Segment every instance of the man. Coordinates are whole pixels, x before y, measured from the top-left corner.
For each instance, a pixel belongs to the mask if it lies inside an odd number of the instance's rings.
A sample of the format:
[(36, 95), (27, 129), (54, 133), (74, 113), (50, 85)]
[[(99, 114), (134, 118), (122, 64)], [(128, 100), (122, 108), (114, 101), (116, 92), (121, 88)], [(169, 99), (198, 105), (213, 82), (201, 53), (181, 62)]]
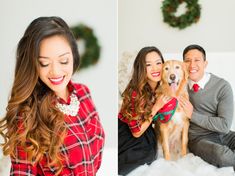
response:
[(182, 98), (180, 100), (180, 104), (190, 119), (189, 138), (188, 146), (190, 151), (209, 163), (218, 167), (231, 166), (235, 169), (235, 132), (229, 131), (232, 123), (234, 107), (233, 100), (233, 94), (232, 89), (229, 83), (223, 79), (211, 73), (205, 72), (207, 64), (205, 49), (198, 45), (190, 45), (183, 50), (183, 60), (186, 64), (189, 70), (189, 78), (188, 89), (190, 100), (190, 102)]

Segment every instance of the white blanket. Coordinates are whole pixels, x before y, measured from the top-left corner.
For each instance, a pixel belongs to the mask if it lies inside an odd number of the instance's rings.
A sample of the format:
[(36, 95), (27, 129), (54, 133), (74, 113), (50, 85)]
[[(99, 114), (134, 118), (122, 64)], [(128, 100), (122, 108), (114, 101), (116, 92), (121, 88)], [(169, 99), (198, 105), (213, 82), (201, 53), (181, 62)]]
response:
[(199, 157), (193, 155), (193, 154), (189, 153), (184, 157), (176, 161), (167, 161), (163, 158), (159, 158), (150, 165), (144, 165), (139, 167), (127, 175), (130, 176), (233, 176), (235, 175), (232, 167), (217, 168), (212, 165), (209, 164), (204, 161)]

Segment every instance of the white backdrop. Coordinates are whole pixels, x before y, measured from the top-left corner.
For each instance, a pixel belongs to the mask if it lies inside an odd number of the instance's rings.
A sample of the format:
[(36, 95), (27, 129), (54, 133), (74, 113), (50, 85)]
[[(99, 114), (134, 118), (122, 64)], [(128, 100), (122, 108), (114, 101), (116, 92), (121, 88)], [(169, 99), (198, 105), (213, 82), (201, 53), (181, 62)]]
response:
[(138, 50), (144, 46), (149, 45), (153, 45), (159, 47), (160, 50), (165, 53), (181, 53), (186, 46), (192, 43), (197, 43), (201, 45), (209, 52), (235, 52), (235, 33), (234, 35), (235, 27), (235, 9), (234, 11), (235, 4), (235, 0), (198, 0), (199, 4), (201, 4), (201, 16), (199, 22), (182, 30), (170, 27), (168, 24), (163, 22), (163, 16), (161, 11), (162, 1), (164, 0), (118, 0), (119, 5), (118, 12), (118, 23), (119, 21), (118, 30), (118, 46), (119, 58), (124, 51)]
[[(235, 19), (234, 21), (235, 13), (234, 9), (235, 5), (235, 0), (216, 0), (212, 1), (208, 0), (198, 0), (198, 2), (201, 6), (201, 16), (198, 22), (182, 30), (171, 27), (166, 23), (164, 23), (161, 8), (163, 0), (118, 0), (118, 57), (119, 61), (123, 58), (123, 54), (130, 55), (137, 52), (143, 47), (152, 45), (158, 47), (163, 54), (165, 59), (182, 59), (182, 53), (184, 48), (190, 44), (199, 44), (206, 50), (208, 63), (207, 71), (215, 74), (227, 80), (232, 86), (235, 95), (235, 81), (234, 77), (235, 71), (234, 67), (235, 63)], [(182, 7), (179, 13), (184, 13), (184, 9)]]

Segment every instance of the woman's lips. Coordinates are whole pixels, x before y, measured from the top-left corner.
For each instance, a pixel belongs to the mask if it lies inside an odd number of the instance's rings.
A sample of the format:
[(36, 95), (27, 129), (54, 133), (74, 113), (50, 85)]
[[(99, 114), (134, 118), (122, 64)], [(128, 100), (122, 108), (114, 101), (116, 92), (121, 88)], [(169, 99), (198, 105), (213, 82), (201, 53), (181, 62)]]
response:
[(160, 72), (154, 72), (150, 74), (154, 77), (156, 77), (160, 76)]
[(50, 82), (54, 85), (58, 85), (62, 83), (64, 79), (64, 76), (60, 77), (54, 78), (49, 78)]

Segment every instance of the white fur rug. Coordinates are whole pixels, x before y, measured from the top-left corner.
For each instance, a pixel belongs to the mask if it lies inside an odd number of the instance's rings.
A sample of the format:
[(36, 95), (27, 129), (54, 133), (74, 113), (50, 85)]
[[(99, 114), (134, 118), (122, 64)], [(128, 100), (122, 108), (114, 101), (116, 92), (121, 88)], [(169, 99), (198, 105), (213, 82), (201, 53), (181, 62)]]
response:
[(159, 158), (150, 165), (144, 165), (139, 167), (127, 175), (130, 176), (235, 176), (235, 174), (232, 167), (217, 168), (212, 165), (209, 164), (204, 161), (199, 157), (195, 156), (191, 153), (189, 153), (184, 157), (176, 161), (167, 161), (163, 158)]
[(218, 168), (206, 162), (199, 157), (194, 155), (191, 153), (189, 153), (185, 156), (175, 161), (168, 161), (163, 158), (163, 153), (161, 145), (158, 142), (158, 159), (155, 161), (150, 165), (145, 164), (137, 168), (127, 175), (130, 176), (235, 176), (234, 172), (233, 167), (228, 167)]

